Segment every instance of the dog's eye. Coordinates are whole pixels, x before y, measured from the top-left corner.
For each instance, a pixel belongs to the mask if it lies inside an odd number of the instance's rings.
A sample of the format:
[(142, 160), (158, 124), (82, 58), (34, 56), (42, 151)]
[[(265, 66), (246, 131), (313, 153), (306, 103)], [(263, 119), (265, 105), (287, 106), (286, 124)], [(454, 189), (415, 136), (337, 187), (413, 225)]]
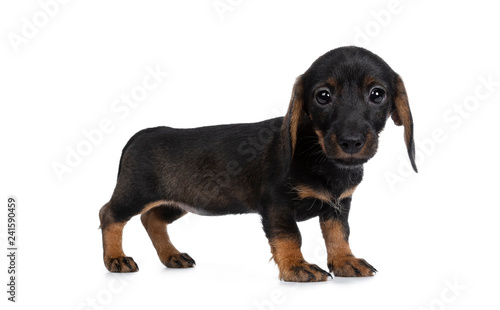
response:
[(322, 105), (325, 105), (331, 102), (331, 96), (328, 90), (319, 90), (321, 91), (317, 92), (316, 97), (317, 102)]
[(379, 88), (373, 88), (370, 93), (370, 95), (369, 97), (371, 102), (379, 104), (380, 103), (384, 100), (385, 96), (385, 92), (383, 89)]

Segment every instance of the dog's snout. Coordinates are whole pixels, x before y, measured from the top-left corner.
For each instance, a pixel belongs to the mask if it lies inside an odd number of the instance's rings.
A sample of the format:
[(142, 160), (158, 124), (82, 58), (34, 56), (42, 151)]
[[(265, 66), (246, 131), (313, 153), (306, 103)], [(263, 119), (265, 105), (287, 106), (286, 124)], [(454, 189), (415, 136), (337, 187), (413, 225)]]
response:
[(346, 133), (341, 135), (338, 140), (338, 143), (344, 152), (352, 154), (358, 153), (361, 150), (365, 143), (365, 137), (361, 134), (357, 133), (353, 134), (350, 133)]

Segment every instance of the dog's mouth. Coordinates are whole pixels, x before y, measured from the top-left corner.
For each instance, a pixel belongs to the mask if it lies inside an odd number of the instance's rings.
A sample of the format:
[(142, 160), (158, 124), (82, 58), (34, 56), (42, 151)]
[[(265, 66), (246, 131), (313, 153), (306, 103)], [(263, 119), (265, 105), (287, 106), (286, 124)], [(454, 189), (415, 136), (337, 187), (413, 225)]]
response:
[(341, 167), (348, 168), (354, 168), (359, 166), (367, 162), (371, 157), (369, 158), (358, 158), (354, 157), (346, 158), (341, 158), (329, 157), (330, 159)]
[(353, 134), (355, 135), (342, 135), (339, 137), (333, 133), (329, 135), (329, 139), (325, 139), (321, 133), (317, 131), (317, 133), (319, 139), (319, 143), (326, 157), (342, 167), (351, 168), (362, 165), (374, 156), (377, 150), (378, 142), (377, 135), (370, 133), (363, 135)]

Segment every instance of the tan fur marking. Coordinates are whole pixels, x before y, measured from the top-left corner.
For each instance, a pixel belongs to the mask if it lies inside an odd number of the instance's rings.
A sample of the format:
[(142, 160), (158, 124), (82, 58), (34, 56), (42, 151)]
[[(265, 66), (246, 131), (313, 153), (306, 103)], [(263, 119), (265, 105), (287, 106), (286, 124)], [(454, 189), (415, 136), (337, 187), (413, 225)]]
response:
[(324, 138), (323, 134), (320, 130), (316, 129), (315, 128), (315, 132), (318, 137), (318, 141), (324, 153), (326, 154), (326, 150), (324, 142)]
[(361, 277), (372, 276), (377, 271), (369, 264), (363, 259), (358, 259), (353, 255), (348, 242), (347, 237), (344, 232), (343, 224), (339, 220), (333, 219), (329, 219), (325, 221), (320, 220), (320, 224), (327, 250), (327, 261), (329, 268), (336, 276), (345, 277)]
[(143, 209), (140, 213), (141, 214), (143, 214), (156, 207), (166, 204), (168, 204), (168, 201), (162, 200), (157, 200), (159, 201), (152, 202), (145, 205)]
[(408, 146), (410, 142), (412, 134), (411, 129), (412, 123), (412, 119), (410, 110), (407, 97), (405, 88), (402, 80), (399, 80), (397, 84), (397, 91), (398, 95), (395, 101), (396, 108), (398, 112), (401, 121), (404, 127), (404, 132), (406, 145)]
[(394, 123), (399, 126), (404, 125), (404, 131), (405, 141), (408, 146), (411, 139), (411, 135), (412, 119), (409, 105), (405, 87), (402, 80), (399, 76), (396, 85), (396, 94), (395, 103), (396, 111), (394, 111), (392, 115)]
[(335, 87), (333, 88), (338, 87), (337, 79), (336, 81), (335, 79), (331, 77), (326, 80), (326, 81), (328, 85), (333, 87)]
[(329, 275), (329, 274), (324, 271), (317, 266), (307, 263), (304, 259), (300, 250), (300, 241), (284, 238), (277, 238), (270, 241), (271, 250), (274, 259), (278, 266), (280, 273), (280, 279), (285, 281), (300, 282), (309, 282), (326, 281)]
[(280, 270), (286, 270), (292, 267), (300, 264), (304, 262), (303, 256), (300, 250), (300, 245), (297, 241), (289, 239), (274, 239), (268, 243), (270, 243), (272, 255)]
[(294, 153), (297, 140), (297, 134), (298, 126), (301, 120), (303, 113), (303, 102), (302, 97), (303, 93), (301, 76), (296, 78), (292, 91), (292, 93), (287, 113), (285, 116), (284, 121), (282, 127), (282, 131), (284, 135), (289, 135), (290, 139), (291, 149), (292, 158)]
[(349, 188), (342, 193), (339, 197), (340, 200), (345, 199), (343, 198), (351, 197), (356, 189), (357, 187), (358, 186), (354, 186), (350, 188)]
[(352, 256), (352, 253), (349, 244), (346, 240), (346, 236), (344, 235), (342, 223), (337, 220), (332, 220), (331, 219), (324, 221), (320, 221), (320, 224), (323, 236), (324, 237), (327, 250), (328, 262), (337, 262), (348, 256)]
[(293, 104), (292, 113), (290, 117), (290, 130), (292, 145), (292, 153), (294, 152), (296, 144), (297, 138), (297, 134), (298, 126), (300, 122), (303, 111), (302, 112), (303, 107), (303, 103), (300, 97), (302, 94), (302, 86), (298, 80), (294, 86)]
[(125, 255), (122, 248), (122, 235), (123, 229), (126, 223), (125, 222), (121, 223), (113, 223), (107, 226), (103, 231), (103, 235), (104, 257), (107, 258), (114, 258), (126, 256)]
[(141, 220), (154, 246), (161, 261), (164, 262), (173, 254), (177, 254), (180, 253), (173, 245), (171, 242), (167, 232), (167, 223), (160, 220), (153, 210), (142, 214)]
[(374, 141), (375, 141), (374, 135), (370, 132), (369, 131), (366, 135), (366, 139), (364, 144), (362, 148), (358, 154), (360, 154), (357, 156), (364, 157), (369, 157), (373, 156), (377, 149)]
[(367, 87), (372, 86), (374, 84), (380, 84), (380, 82), (378, 82), (375, 78), (371, 76), (367, 76), (364, 81), (364, 86)]
[(306, 185), (297, 185), (295, 188), (300, 199), (310, 198), (314, 198), (322, 201), (330, 203), (331, 202), (333, 198), (329, 193), (316, 191)]
[(371, 76), (366, 76), (363, 82), (363, 87), (358, 88), (358, 92), (360, 96), (364, 97), (364, 94), (367, 89), (368, 88), (374, 85), (379, 84), (380, 84), (375, 78)]

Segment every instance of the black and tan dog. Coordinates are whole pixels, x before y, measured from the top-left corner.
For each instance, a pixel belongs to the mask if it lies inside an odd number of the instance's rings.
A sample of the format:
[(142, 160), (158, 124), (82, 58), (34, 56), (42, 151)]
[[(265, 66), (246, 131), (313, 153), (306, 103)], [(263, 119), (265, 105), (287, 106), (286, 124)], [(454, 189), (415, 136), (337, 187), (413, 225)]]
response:
[(123, 149), (116, 187), (111, 199), (100, 211), (105, 267), (112, 272), (134, 272), (139, 268), (132, 258), (125, 255), (122, 249), (122, 231), (129, 218), (139, 214), (162, 263), (168, 267), (177, 268), (191, 267), (196, 263), (188, 254), (179, 252), (170, 241), (166, 226), (189, 212), (204, 215), (218, 215), (248, 213), (257, 213), (261, 215), (264, 230), (280, 272), (280, 278), (286, 281), (324, 281), (331, 275), (317, 266), (305, 261), (301, 252), (301, 236), (296, 222), (318, 216), (327, 249), (329, 270), (336, 276), (351, 277), (372, 275), (377, 271), (364, 260), (356, 258), (350, 251), (348, 217), (352, 196), (363, 175), (363, 165), (376, 153), (379, 134), (390, 116), (397, 125), (404, 125), (404, 138), (411, 162), (415, 170), (412, 118), (404, 85), (400, 77), (379, 57), (365, 49), (354, 47), (344, 47), (330, 51), (315, 61), (307, 71), (296, 79), (286, 116), (256, 123), (226, 125), (189, 129), (176, 129), (165, 127), (145, 129), (134, 135)]

